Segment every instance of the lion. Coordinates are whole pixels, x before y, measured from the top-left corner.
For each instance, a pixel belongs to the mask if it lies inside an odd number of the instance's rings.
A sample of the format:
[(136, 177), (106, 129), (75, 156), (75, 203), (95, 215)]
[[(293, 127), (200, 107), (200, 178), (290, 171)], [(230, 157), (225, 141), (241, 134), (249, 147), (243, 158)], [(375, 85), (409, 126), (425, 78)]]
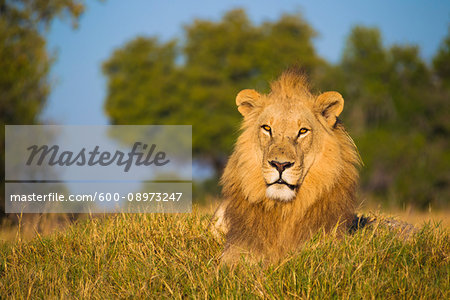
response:
[(261, 94), (251, 88), (240, 91), (236, 98), (237, 109), (243, 117), (240, 135), (225, 168), (221, 181), (224, 200), (215, 213), (214, 231), (224, 233), (226, 243), (221, 258), (224, 263), (235, 262), (243, 253), (258, 260), (277, 261), (290, 252), (296, 250), (319, 230), (343, 232), (348, 230), (355, 218), (356, 200), (355, 196), (361, 161), (356, 147), (339, 118), (344, 106), (344, 98), (337, 92), (326, 92), (319, 95), (312, 95), (308, 86), (306, 76), (295, 70), (288, 70), (272, 83), (270, 94)]

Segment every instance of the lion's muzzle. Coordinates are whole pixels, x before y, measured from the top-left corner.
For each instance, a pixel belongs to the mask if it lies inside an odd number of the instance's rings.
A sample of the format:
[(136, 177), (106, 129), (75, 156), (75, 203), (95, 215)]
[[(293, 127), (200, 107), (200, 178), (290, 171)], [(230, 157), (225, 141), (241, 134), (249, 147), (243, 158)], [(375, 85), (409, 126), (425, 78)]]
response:
[(291, 177), (286, 174), (288, 169), (294, 166), (294, 162), (289, 161), (285, 161), (269, 160), (268, 163), (272, 168), (268, 168), (273, 171), (269, 171), (270, 175), (267, 182), (266, 196), (272, 199), (282, 201), (288, 201), (292, 200), (295, 196), (297, 187), (296, 182), (290, 182), (289, 177)]

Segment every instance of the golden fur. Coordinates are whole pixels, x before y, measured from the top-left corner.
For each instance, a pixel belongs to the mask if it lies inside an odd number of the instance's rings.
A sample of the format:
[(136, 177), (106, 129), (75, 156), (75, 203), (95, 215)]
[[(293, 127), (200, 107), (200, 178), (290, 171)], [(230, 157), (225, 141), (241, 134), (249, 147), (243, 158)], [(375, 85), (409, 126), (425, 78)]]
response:
[(343, 98), (338, 92), (327, 92), (317, 96), (310, 93), (304, 76), (295, 71), (287, 71), (277, 80), (271, 84), (271, 92), (263, 96), (253, 90), (242, 90), (235, 99), (238, 109), (244, 117), (241, 134), (230, 157), (221, 180), (223, 187), (224, 201), (216, 212), (216, 230), (224, 232), (226, 239), (225, 249), (221, 259), (226, 262), (236, 261), (242, 253), (247, 253), (254, 257), (275, 261), (283, 257), (286, 253), (296, 250), (306, 240), (319, 230), (331, 231), (334, 227), (340, 231), (346, 230), (354, 218), (355, 200), (355, 190), (358, 179), (359, 156), (356, 147), (337, 117), (343, 109)]

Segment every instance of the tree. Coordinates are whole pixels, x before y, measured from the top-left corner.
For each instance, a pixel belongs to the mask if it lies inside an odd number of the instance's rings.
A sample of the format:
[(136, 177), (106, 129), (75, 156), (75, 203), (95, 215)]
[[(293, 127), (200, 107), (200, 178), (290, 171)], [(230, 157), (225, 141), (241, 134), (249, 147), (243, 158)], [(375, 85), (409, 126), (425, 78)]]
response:
[[(56, 17), (70, 16), (75, 27), (77, 20), (83, 11), (84, 7), (81, 1), (75, 0), (52, 0), (48, 1), (38, 0), (20, 0), (16, 1), (0, 0), (0, 42), (2, 46), (0, 50), (0, 143), (1, 149), (4, 149), (4, 125), (25, 124), (35, 124), (39, 115), (45, 104), (50, 88), (48, 73), (53, 59), (47, 52), (45, 46), (45, 33), (51, 21)], [(1, 211), (4, 212), (4, 162), (4, 155), (1, 155), (0, 166), (2, 170)]]
[(368, 28), (360, 26), (355, 26), (348, 38), (340, 66), (343, 72), (345, 85), (343, 88), (346, 98), (350, 103), (351, 110), (347, 110), (346, 114), (353, 124), (357, 124), (362, 130), (366, 130), (389, 120), (394, 115), (392, 100), (389, 93), (385, 88), (390, 79), (390, 72), (388, 56), (383, 46), (380, 32), (375, 28)]
[(11, 1), (1, 0), (0, 5), (0, 39), (2, 46), (0, 53), (0, 67), (2, 71), (0, 75), (0, 88), (2, 95), (0, 105), (0, 123), (5, 124), (21, 124), (34, 123), (39, 113), (42, 109), (49, 92), (48, 73), (52, 60), (46, 51), (43, 32), (54, 18), (67, 13), (72, 16), (74, 23), (83, 11), (83, 5), (77, 1), (70, 0), (56, 1)]
[(450, 118), (450, 75), (450, 26), (447, 35), (442, 42), (438, 52), (433, 59), (433, 73), (437, 79), (436, 85), (437, 87), (437, 95), (435, 103), (432, 106), (430, 105), (431, 112), (429, 112), (431, 124), (435, 135), (446, 136), (450, 135), (450, 122), (448, 121)]
[(436, 55), (433, 60), (433, 65), (435, 73), (438, 77), (443, 82), (448, 90), (450, 87), (450, 26), (446, 37), (443, 41)]
[[(348, 104), (343, 118), (353, 134), (365, 163), (362, 175), (362, 189), (368, 193), (379, 196), (387, 202), (399, 204), (410, 203), (422, 208), (432, 205), (444, 205), (445, 195), (449, 195), (448, 170), (450, 162), (446, 156), (445, 145), (449, 143), (435, 132), (444, 125), (439, 120), (445, 120), (447, 125), (449, 120), (441, 117), (448, 112), (444, 107), (448, 101), (442, 98), (442, 90), (433, 80), (432, 71), (420, 57), (418, 47), (406, 45), (395, 45), (388, 49), (382, 45), (381, 33), (376, 29), (358, 26), (354, 28), (349, 36), (339, 69), (341, 90)], [(444, 62), (437, 59), (440, 71)], [(438, 57), (445, 57), (445, 51), (441, 51)]]
[(268, 91), (267, 81), (272, 79), (285, 68), (296, 63), (301, 63), (306, 72), (312, 73), (317, 65), (325, 63), (316, 56), (311, 40), (316, 35), (311, 27), (298, 15), (284, 15), (276, 22), (266, 22), (258, 26), (251, 22), (243, 10), (232, 10), (224, 15), (219, 22), (197, 20), (185, 27), (184, 43), (173, 41), (163, 43), (154, 38), (139, 37), (114, 52), (112, 56), (103, 64), (103, 71), (108, 79), (108, 93), (105, 104), (105, 110), (113, 124), (193, 124), (193, 154), (195, 159), (211, 164), (218, 174), (223, 167), (227, 156), (236, 138), (240, 116), (234, 104), (234, 98), (241, 89), (251, 87)]

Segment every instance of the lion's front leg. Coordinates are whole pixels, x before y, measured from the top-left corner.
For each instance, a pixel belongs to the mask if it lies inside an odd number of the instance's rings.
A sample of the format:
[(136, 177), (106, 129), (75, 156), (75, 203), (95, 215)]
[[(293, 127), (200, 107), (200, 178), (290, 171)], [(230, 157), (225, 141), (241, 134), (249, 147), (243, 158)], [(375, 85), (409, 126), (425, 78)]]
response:
[(210, 227), (211, 233), (212, 233), (214, 237), (219, 238), (224, 235), (226, 235), (229, 229), (228, 225), (225, 219), (225, 210), (228, 204), (228, 200), (224, 200), (218, 207), (215, 212), (212, 218)]

